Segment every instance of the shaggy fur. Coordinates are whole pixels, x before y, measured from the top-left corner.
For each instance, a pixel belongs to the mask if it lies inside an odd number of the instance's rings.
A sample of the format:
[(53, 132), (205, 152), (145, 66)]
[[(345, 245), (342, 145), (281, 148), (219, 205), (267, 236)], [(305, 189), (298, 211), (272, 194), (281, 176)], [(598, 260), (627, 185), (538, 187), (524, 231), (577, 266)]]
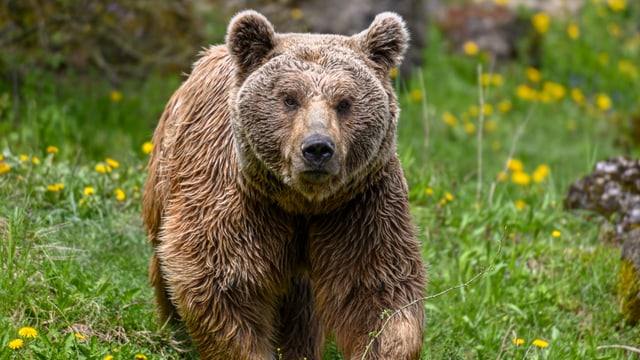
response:
[[(409, 37), (403, 21), (393, 13), (381, 13), (367, 30), (350, 37), (332, 35), (278, 34), (263, 16), (250, 10), (238, 14), (230, 23), (225, 46), (215, 46), (204, 52), (189, 77), (170, 99), (155, 131), (143, 201), (144, 224), (154, 251), (150, 264), (150, 280), (155, 289), (160, 316), (184, 322), (203, 359), (276, 359), (278, 347), (286, 359), (320, 359), (325, 336), (333, 335), (347, 359), (358, 359), (371, 339), (370, 333), (379, 329), (384, 321), (380, 315), (385, 309), (395, 310), (424, 295), (425, 279), (420, 249), (411, 224), (406, 185), (396, 151), (396, 125), (399, 111), (389, 77), (390, 70), (400, 64)], [(418, 359), (421, 348), (425, 309), (420, 302), (393, 318), (370, 350), (369, 359)]]

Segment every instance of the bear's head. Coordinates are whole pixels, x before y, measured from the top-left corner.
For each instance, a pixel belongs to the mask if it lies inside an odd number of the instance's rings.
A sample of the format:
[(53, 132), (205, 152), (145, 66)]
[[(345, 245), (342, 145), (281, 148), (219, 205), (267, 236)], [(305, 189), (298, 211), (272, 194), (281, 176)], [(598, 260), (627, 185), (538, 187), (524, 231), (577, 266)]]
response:
[(320, 201), (365, 179), (373, 172), (378, 171), (395, 155), (396, 124), (399, 112), (390, 78), (391, 70), (399, 66), (410, 39), (402, 18), (393, 13), (382, 13), (375, 18), (368, 29), (352, 36), (316, 34), (279, 34), (265, 17), (254, 11), (243, 11), (230, 21), (226, 42), (235, 66), (236, 85), (230, 95), (231, 118), (237, 154), (245, 176), (258, 187), (270, 181), (279, 184), (263, 187), (263, 193), (279, 186), (302, 195), (308, 201)]

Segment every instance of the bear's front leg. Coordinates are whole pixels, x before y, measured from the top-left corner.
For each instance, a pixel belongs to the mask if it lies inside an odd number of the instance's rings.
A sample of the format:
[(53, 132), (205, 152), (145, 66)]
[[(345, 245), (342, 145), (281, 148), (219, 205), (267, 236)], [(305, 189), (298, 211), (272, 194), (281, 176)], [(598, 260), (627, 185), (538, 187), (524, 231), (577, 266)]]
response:
[(346, 209), (329, 217), (322, 217), (315, 223), (311, 233), (311, 251), (312, 273), (317, 306), (327, 332), (335, 331), (337, 344), (347, 359), (361, 359), (367, 348), (366, 359), (381, 360), (419, 359), (423, 340), (424, 318), (423, 301), (418, 301), (390, 319), (384, 331), (379, 333), (368, 350), (367, 346), (373, 340), (372, 333), (380, 330), (387, 318), (380, 315), (386, 311), (390, 313), (424, 297), (426, 283), (420, 247), (416, 239), (409, 209), (406, 186), (399, 166), (385, 174), (384, 178), (355, 199)]

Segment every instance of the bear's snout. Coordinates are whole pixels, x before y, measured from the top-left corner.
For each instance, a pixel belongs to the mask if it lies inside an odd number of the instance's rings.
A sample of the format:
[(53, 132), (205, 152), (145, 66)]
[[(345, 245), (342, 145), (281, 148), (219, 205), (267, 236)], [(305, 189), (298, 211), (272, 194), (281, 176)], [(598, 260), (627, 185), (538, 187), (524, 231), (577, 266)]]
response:
[(331, 159), (335, 151), (335, 143), (329, 136), (323, 135), (312, 135), (303, 139), (301, 146), (302, 155), (308, 164), (317, 169), (321, 169), (325, 163)]

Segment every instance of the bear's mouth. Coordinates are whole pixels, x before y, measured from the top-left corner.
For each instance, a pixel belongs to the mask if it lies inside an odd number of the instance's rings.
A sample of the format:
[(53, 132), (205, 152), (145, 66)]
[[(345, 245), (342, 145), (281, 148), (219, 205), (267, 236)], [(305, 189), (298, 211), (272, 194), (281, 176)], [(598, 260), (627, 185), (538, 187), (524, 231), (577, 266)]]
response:
[(300, 174), (303, 179), (309, 182), (318, 183), (324, 182), (331, 174), (330, 172), (324, 170), (320, 170), (319, 169), (315, 170), (309, 170), (301, 172)]

